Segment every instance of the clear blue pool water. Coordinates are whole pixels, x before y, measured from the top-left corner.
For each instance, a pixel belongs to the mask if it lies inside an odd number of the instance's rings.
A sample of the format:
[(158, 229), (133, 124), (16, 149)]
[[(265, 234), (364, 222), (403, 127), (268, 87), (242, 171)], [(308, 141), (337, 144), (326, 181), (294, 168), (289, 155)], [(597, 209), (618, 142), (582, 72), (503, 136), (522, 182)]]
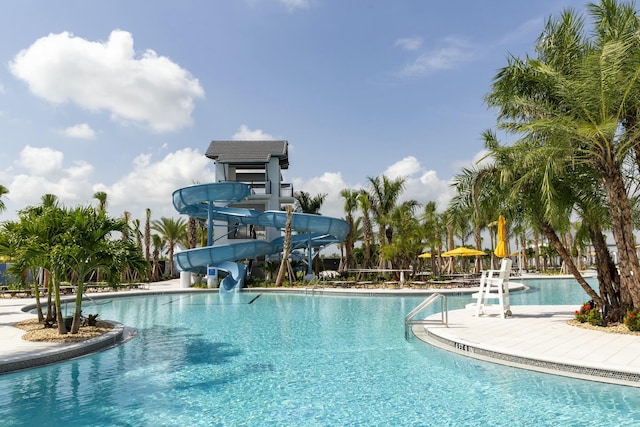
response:
[[(0, 376), (0, 426), (52, 425), (69, 427), (76, 426), (444, 426), (638, 425), (640, 421), (640, 394), (638, 389), (563, 378), (478, 361), (435, 349), (415, 339), (404, 340), (404, 315), (425, 297), (359, 297), (262, 294), (250, 304), (256, 293), (231, 294), (188, 294), (114, 299), (87, 310), (138, 328), (138, 337), (121, 346), (92, 356), (29, 371)], [(581, 304), (586, 297), (574, 280), (530, 282), (531, 291), (511, 294), (513, 304)], [(464, 307), (470, 296), (451, 297), (450, 308)]]

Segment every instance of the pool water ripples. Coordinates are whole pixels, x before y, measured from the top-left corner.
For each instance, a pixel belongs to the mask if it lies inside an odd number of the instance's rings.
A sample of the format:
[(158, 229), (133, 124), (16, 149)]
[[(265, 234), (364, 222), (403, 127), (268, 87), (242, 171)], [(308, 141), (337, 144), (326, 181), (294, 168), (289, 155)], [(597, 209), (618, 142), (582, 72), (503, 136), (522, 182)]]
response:
[[(424, 297), (361, 297), (264, 294), (250, 304), (256, 293), (228, 294), (195, 294), (116, 299), (101, 308), (100, 317), (117, 320), (138, 329), (136, 338), (116, 348), (95, 355), (55, 365), (0, 377), (0, 418), (6, 426), (48, 424), (69, 427), (87, 425), (220, 426), (289, 425), (312, 426), (351, 425), (357, 426), (506, 425), (582, 425), (586, 416), (600, 425), (636, 425), (640, 419), (640, 400), (635, 389), (553, 376), (483, 362), (433, 348), (415, 339), (404, 341), (404, 315), (419, 303)], [(531, 291), (511, 295), (513, 304), (581, 304), (584, 293), (576, 283), (531, 282)], [(462, 308), (470, 297), (451, 297), (449, 309)]]

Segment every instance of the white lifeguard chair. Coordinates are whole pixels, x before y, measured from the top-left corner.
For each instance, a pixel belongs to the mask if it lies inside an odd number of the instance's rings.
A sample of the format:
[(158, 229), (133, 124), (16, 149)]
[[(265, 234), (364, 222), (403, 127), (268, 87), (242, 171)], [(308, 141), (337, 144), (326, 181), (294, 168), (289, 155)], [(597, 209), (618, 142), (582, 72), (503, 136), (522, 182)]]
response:
[[(500, 270), (486, 270), (482, 272), (479, 290), (471, 296), (476, 299), (475, 308), (475, 316), (486, 315), (488, 308), (498, 307), (501, 318), (511, 316), (509, 294), (509, 279), (511, 271), (512, 261), (508, 258), (503, 258), (501, 262), (501, 266)], [(489, 302), (497, 299), (497, 303), (491, 303)]]

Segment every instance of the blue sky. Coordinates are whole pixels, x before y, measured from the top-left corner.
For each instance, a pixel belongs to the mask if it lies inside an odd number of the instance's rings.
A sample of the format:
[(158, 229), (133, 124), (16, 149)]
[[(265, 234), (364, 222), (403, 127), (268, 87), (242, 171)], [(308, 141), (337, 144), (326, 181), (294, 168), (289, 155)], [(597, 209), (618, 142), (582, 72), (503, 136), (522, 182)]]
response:
[(213, 181), (213, 163), (203, 155), (211, 139), (284, 139), (290, 142), (290, 168), (285, 175), (297, 191), (329, 194), (321, 212), (326, 215), (343, 216), (340, 189), (366, 186), (368, 176), (386, 175), (407, 177), (405, 197), (424, 203), (434, 199), (442, 209), (452, 195), (448, 180), (482, 155), (481, 133), (495, 125), (495, 116), (482, 102), (497, 71), (506, 64), (507, 55), (523, 56), (530, 51), (547, 18), (570, 6), (582, 11), (586, 2), (547, 0), (526, 3), (507, 0), (436, 2), (420, 0), (373, 1), (312, 0), (70, 1), (51, 2), (24, 0), (10, 4), (0, 16), (0, 183), (11, 190), (4, 201), (8, 208), (0, 220), (14, 218), (16, 210), (38, 203), (44, 193), (54, 193), (67, 205), (91, 203), (95, 191), (107, 191), (110, 214), (119, 215), (125, 210), (142, 219), (146, 208), (152, 208), (152, 217), (178, 216), (171, 204), (171, 191), (194, 182)]

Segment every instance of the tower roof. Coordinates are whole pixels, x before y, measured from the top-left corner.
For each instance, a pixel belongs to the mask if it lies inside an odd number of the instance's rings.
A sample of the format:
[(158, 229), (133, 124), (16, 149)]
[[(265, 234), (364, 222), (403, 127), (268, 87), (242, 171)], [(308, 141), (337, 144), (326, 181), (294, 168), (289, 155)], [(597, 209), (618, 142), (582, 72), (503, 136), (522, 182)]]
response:
[(288, 159), (288, 142), (283, 140), (243, 141), (217, 141), (213, 140), (210, 144), (205, 154), (209, 158), (221, 163), (268, 163), (272, 157), (278, 157), (281, 169), (288, 169), (289, 164)]

